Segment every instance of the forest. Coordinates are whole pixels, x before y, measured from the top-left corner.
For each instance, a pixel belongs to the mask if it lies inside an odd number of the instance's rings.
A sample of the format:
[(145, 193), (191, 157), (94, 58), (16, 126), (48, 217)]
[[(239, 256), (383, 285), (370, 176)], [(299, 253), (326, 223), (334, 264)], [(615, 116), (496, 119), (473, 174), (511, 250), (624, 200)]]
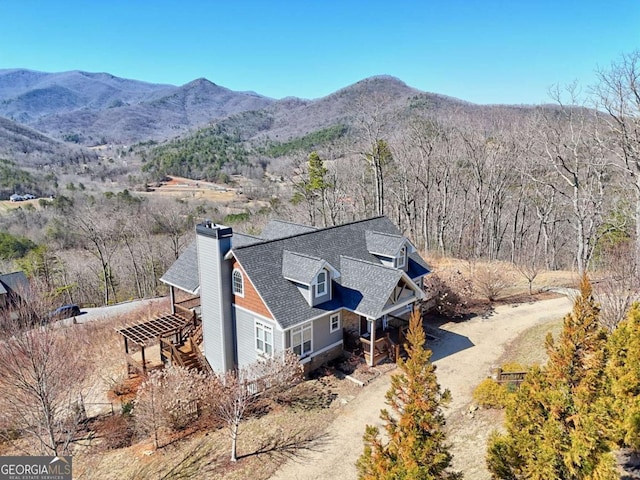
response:
[[(73, 183), (60, 187), (57, 199), (40, 201), (39, 208), (19, 208), (0, 216), (0, 226), (5, 234), (28, 239), (38, 246), (28, 252), (1, 251), (3, 273), (19, 267), (39, 277), (69, 301), (97, 304), (156, 295), (161, 291), (157, 280), (189, 240), (196, 222), (207, 216), (218, 222), (233, 213), (234, 229), (256, 233), (272, 217), (324, 227), (382, 214), (392, 219), (420, 250), (433, 257), (450, 256), (467, 260), (506, 261), (528, 271), (566, 269), (578, 272), (597, 271), (601, 278), (611, 279), (618, 289), (636, 294), (635, 265), (640, 242), (640, 112), (639, 89), (634, 80), (640, 71), (640, 55), (636, 51), (600, 73), (600, 83), (583, 93), (576, 84), (550, 92), (554, 103), (531, 108), (499, 107), (482, 110), (482, 116), (465, 104), (453, 109), (416, 108), (413, 97), (409, 111), (386, 108), (392, 101), (384, 93), (366, 92), (368, 97), (349, 97), (349, 122), (284, 142), (239, 143), (245, 134), (231, 133), (236, 120), (227, 120), (223, 127), (162, 145), (142, 145), (144, 169), (153, 173), (147, 180), (168, 174), (192, 174), (196, 178), (213, 176), (229, 182), (239, 172), (255, 178), (245, 192), (255, 201), (233, 207), (181, 200), (160, 200), (125, 190), (117, 192), (76, 189)], [(240, 115), (252, 124), (251, 131), (262, 131), (272, 123), (263, 115)], [(0, 166), (27, 188), (34, 179), (17, 171), (9, 161)]]

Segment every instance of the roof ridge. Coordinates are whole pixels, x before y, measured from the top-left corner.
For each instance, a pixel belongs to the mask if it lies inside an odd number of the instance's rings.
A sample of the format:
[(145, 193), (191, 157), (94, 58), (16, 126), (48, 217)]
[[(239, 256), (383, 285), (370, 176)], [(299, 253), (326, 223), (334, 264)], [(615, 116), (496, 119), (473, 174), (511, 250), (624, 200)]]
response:
[(364, 263), (373, 266), (378, 267), (389, 270), (395, 272), (404, 273), (404, 271), (400, 269), (393, 267), (387, 266), (379, 263), (375, 263), (368, 260), (355, 258), (354, 257), (350, 257), (346, 255), (340, 255), (340, 259), (344, 258), (353, 261)]
[(251, 245), (247, 245), (239, 247), (233, 250), (240, 250), (245, 248), (249, 248), (258, 245), (264, 245), (264, 244), (276, 242), (292, 238), (297, 237), (313, 234), (339, 228), (375, 220), (387, 217), (384, 215), (358, 220), (351, 222), (322, 228), (306, 232), (303, 232), (285, 237), (275, 239), (267, 240)]
[(406, 238), (404, 235), (396, 234), (381, 232), (373, 230), (366, 230), (365, 232), (375, 233), (375, 234), (387, 236), (392, 237), (402, 238)]
[(283, 249), (283, 253), (288, 253), (307, 258), (314, 260), (326, 261), (326, 260), (320, 257), (316, 257), (311, 255), (305, 254), (286, 249)]

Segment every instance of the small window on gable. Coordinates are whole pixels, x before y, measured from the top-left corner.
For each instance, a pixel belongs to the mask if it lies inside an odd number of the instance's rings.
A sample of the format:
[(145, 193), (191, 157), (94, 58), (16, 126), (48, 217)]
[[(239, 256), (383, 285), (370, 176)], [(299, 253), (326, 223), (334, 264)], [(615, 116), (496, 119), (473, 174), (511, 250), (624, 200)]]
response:
[(340, 314), (339, 313), (332, 315), (330, 318), (330, 333), (334, 333), (334, 332), (339, 330), (340, 328)]
[(406, 264), (406, 257), (407, 251), (406, 246), (403, 246), (400, 250), (399, 256), (397, 258), (396, 263), (396, 267), (399, 268), (404, 268)]
[(244, 285), (242, 272), (239, 270), (234, 270), (232, 274), (232, 289), (234, 294), (240, 296), (244, 296)]
[(318, 275), (317, 277), (316, 288), (316, 296), (321, 296), (326, 294), (327, 292), (327, 274), (326, 270), (322, 270)]

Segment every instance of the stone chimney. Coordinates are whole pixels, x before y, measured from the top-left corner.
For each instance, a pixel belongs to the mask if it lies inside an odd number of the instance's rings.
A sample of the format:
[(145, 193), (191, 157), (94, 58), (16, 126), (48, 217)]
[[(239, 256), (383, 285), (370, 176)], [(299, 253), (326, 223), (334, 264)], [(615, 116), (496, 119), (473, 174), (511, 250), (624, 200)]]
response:
[(230, 227), (213, 224), (208, 220), (196, 226), (197, 245), (200, 286), (201, 315), (203, 327), (203, 334), (204, 354), (210, 365), (217, 372), (224, 372), (235, 367), (235, 331), (233, 322), (232, 311), (231, 261), (223, 259), (231, 248), (232, 231)]

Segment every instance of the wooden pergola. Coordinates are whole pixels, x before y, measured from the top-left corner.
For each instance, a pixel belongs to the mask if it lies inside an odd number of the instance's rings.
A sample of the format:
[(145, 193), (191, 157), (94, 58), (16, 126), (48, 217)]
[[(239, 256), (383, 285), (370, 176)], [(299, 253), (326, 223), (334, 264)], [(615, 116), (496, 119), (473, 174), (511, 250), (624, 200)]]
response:
[(133, 325), (117, 330), (124, 338), (125, 351), (128, 361), (128, 366), (130, 357), (129, 352), (130, 341), (140, 347), (141, 351), (142, 367), (143, 373), (146, 373), (146, 367), (145, 348), (159, 342), (160, 338), (176, 335), (176, 342), (180, 342), (180, 337), (184, 329), (191, 324), (193, 324), (193, 320), (182, 317), (178, 315), (169, 314), (148, 321)]

